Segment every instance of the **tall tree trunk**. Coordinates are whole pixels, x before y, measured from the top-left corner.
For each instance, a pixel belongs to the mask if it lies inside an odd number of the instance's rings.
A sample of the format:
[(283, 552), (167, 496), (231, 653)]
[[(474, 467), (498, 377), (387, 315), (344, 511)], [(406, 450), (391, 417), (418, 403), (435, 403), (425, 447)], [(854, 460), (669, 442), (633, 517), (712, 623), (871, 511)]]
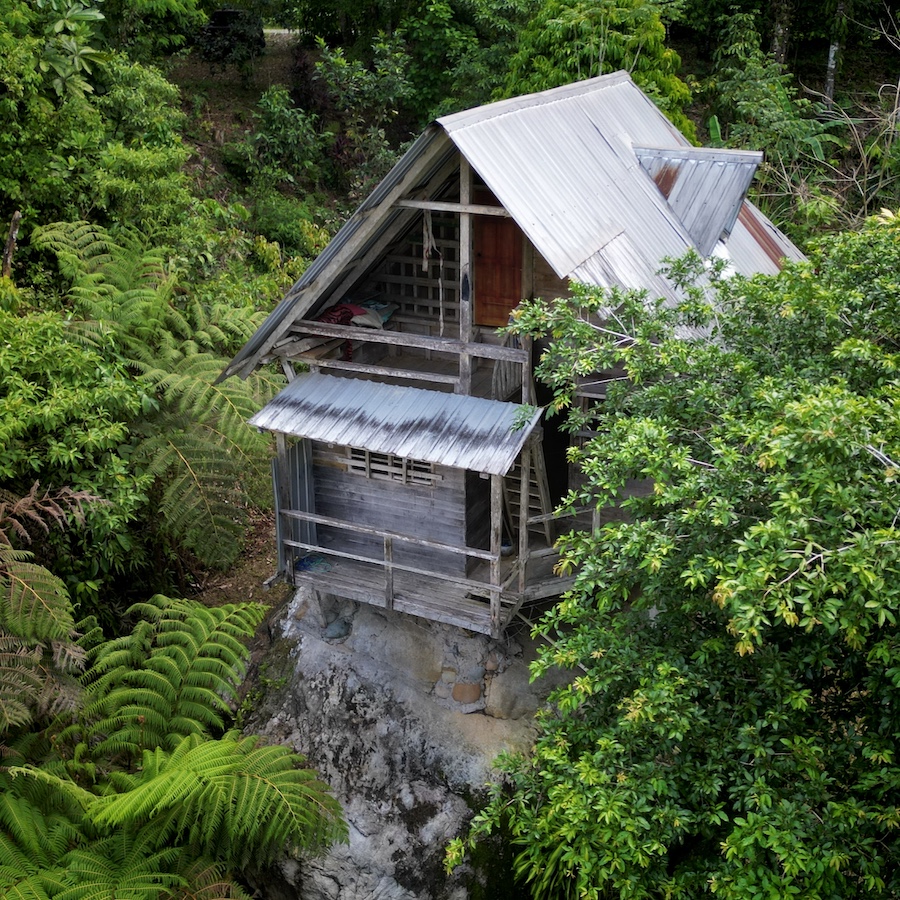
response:
[(842, 38), (846, 29), (846, 5), (844, 0), (839, 0), (835, 10), (834, 25), (832, 31), (832, 38), (829, 48), (824, 89), (825, 102), (828, 108), (833, 105), (836, 75), (842, 44)]
[(12, 260), (15, 250), (17, 237), (22, 216), (21, 211), (16, 211), (13, 215), (2, 257), (2, 268), (0, 268), (0, 274), (6, 278), (10, 278), (12, 270)]
[(824, 90), (825, 104), (830, 109), (833, 103), (834, 98), (835, 78), (837, 66), (841, 45), (839, 41), (833, 40), (829, 47)]
[(781, 65), (785, 66), (790, 39), (794, 12), (794, 5), (793, 0), (772, 0), (771, 7), (773, 26), (771, 52), (776, 61)]

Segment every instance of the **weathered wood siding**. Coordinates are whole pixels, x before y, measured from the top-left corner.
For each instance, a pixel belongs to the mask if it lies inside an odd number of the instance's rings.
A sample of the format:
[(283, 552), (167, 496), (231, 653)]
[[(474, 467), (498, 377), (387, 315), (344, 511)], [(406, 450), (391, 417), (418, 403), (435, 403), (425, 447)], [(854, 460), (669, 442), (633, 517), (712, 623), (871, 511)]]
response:
[[(331, 448), (315, 443), (313, 455), (316, 513), (385, 531), (405, 534), (462, 548), (466, 541), (465, 490), (465, 471), (435, 466), (436, 481), (430, 486), (375, 479), (346, 469), (345, 448)], [(466, 567), (465, 556), (394, 541), (393, 562), (443, 573), (465, 575)], [(383, 543), (381, 539), (333, 527), (319, 526), (319, 543), (324, 549), (329, 547), (379, 560), (383, 558)]]
[(534, 251), (533, 257), (532, 280), (532, 286), (533, 296), (548, 299), (571, 296), (571, 292), (567, 280), (559, 278), (547, 262), (538, 252)]

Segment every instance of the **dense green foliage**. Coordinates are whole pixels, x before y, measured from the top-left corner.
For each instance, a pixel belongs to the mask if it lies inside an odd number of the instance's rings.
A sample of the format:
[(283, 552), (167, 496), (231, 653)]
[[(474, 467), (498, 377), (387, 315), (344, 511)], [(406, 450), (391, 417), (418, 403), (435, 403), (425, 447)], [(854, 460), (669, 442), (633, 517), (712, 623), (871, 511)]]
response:
[(680, 61), (678, 55), (665, 44), (665, 28), (657, 5), (640, 0), (606, 0), (600, 3), (577, 0), (546, 0), (521, 33), (515, 55), (511, 59), (504, 94), (510, 96), (544, 89), (623, 69), (629, 71), (636, 82), (654, 100), (689, 139), (695, 136), (694, 127), (683, 112), (691, 97), (688, 87), (678, 76)]
[[(244, 424), (276, 385), (260, 381), (213, 383), (224, 365), (328, 238), (327, 224), (360, 201), (425, 122), (442, 113), (624, 67), (688, 136), (707, 131), (713, 143), (766, 150), (758, 196), (765, 209), (803, 238), (899, 203), (895, 92), (874, 84), (852, 95), (838, 66), (834, 97), (805, 94), (786, 65), (803, 65), (804, 84), (825, 82), (825, 51), (875, 50), (880, 7), (871, 2), (676, 0), (374, 0), (248, 0), (239, 6), (298, 25), (307, 48), (291, 84), (266, 86), (228, 133), (200, 129), (205, 97), (179, 92), (166, 78), (166, 54), (190, 44), (214, 4), (181, 0), (0, 0), (0, 223), (24, 214), (11, 276), (0, 280), (0, 723), (6, 753), (0, 798), (0, 885), (16, 897), (241, 895), (230, 874), (297, 841), (315, 846), (341, 834), (332, 802), (293, 756), (228, 731), (243, 640), (260, 611), (232, 606), (218, 611), (148, 597), (236, 559), (249, 506), (267, 501), (267, 448)], [(508, 759), (509, 783), (477, 827), (509, 826), (524, 874), (542, 895), (681, 896), (896, 896), (896, 587), (896, 222), (835, 239), (806, 266), (772, 280), (722, 286), (714, 317), (697, 296), (679, 313), (628, 295), (581, 295), (574, 307), (525, 306), (519, 328), (552, 331), (558, 342), (543, 368), (566, 404), (571, 375), (626, 363), (631, 381), (614, 383), (600, 418), (575, 424), (598, 432), (580, 453), (587, 505), (623, 499), (628, 479), (653, 480), (654, 492), (625, 501), (633, 522), (564, 542), (578, 588), (541, 627), (556, 642), (538, 664), (581, 667), (570, 689), (560, 691), (532, 759)], [(95, 612), (113, 640), (76, 636), (75, 613)], [(673, 338), (683, 315), (720, 340)], [(584, 312), (618, 306), (617, 326), (600, 331)], [(676, 31), (697, 70), (685, 73), (670, 40)]]
[[(244, 207), (192, 199), (182, 167), (189, 154), (178, 132), (183, 123), (176, 89), (158, 72), (100, 44), (110, 24), (91, 3), (3, 1), (0, 5), (0, 70), (0, 213), (7, 221), (16, 208), (24, 214), (12, 278), (0, 281), (1, 370), (4, 388), (0, 400), (0, 492), (23, 498), (37, 481), (51, 492), (68, 488), (104, 498), (87, 510), (84, 527), (64, 533), (12, 535), (64, 579), (82, 612), (95, 611), (108, 627), (119, 627), (124, 607), (149, 592), (189, 583), (192, 570), (228, 565), (239, 553), (247, 505), (266, 501), (267, 446), (244, 422), (274, 387), (258, 380), (214, 386), (214, 379), (304, 263), (282, 258), (279, 247), (249, 232)], [(311, 227), (296, 238), (308, 254), (322, 244), (321, 234)]]
[(60, 536), (38, 536), (40, 558), (64, 577), (78, 602), (113, 625), (120, 615), (117, 599), (136, 595), (134, 578), (145, 587), (170, 584), (164, 571), (154, 575), (161, 559), (187, 554), (206, 566), (221, 567), (233, 561), (240, 546), (244, 508), (265, 483), (267, 450), (263, 438), (244, 424), (272, 389), (260, 379), (214, 384), (226, 360), (253, 333), (260, 317), (250, 308), (181, 293), (171, 263), (134, 230), (120, 230), (117, 241), (101, 228), (78, 222), (37, 229), (31, 246), (56, 256), (60, 268), (58, 311), (37, 312), (24, 305), (16, 312), (0, 312), (3, 346), (0, 362), (5, 391), (0, 406), (0, 479), (5, 490), (20, 497), (37, 481), (51, 489), (69, 487), (99, 496), (108, 501), (87, 511), (85, 527)]
[[(98, 629), (79, 638), (63, 582), (0, 542), (0, 730), (4, 759), (0, 780), (0, 896), (47, 900), (77, 897), (248, 897), (238, 875), (261, 871), (288, 847), (315, 850), (346, 836), (338, 805), (297, 754), (227, 730), (246, 656), (244, 644), (264, 614), (264, 607), (249, 605), (207, 609), (194, 602), (156, 596), (133, 611), (140, 621), (130, 635), (97, 643)], [(45, 514), (33, 503), (31, 514), (42, 519)]]
[[(597, 433), (573, 454), (585, 477), (572, 503), (590, 506), (621, 502), (629, 520), (563, 538), (563, 569), (575, 572), (575, 587), (537, 628), (552, 640), (533, 672), (557, 665), (573, 669), (572, 683), (554, 695), (532, 755), (504, 760), (508, 780), (473, 830), (477, 835), (505, 823), (520, 851), (518, 866), (539, 897), (696, 897), (708, 892), (735, 900), (760, 897), (896, 897), (900, 891), (900, 772), (895, 749), (900, 727), (900, 529), (898, 523), (900, 320), (900, 228), (894, 218), (822, 243), (810, 263), (791, 267), (777, 277), (726, 281), (715, 290), (713, 307), (695, 287), (677, 310), (632, 294), (580, 290), (572, 302), (524, 304), (514, 327), (556, 339), (540, 365), (561, 409), (569, 406), (576, 381), (624, 366), (629, 378), (609, 381), (606, 401), (598, 409), (572, 411), (572, 427)], [(703, 269), (688, 262), (675, 268), (686, 281)]]

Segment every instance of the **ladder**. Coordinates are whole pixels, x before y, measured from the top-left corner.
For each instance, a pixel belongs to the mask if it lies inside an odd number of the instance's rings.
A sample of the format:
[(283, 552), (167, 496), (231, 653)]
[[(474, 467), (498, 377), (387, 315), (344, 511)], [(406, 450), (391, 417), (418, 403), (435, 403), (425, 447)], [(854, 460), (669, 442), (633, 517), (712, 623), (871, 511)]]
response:
[[(548, 484), (545, 460), (542, 446), (539, 440), (535, 440), (531, 452), (531, 465), (527, 503), (529, 517), (543, 516), (543, 520), (529, 525), (529, 533), (542, 536), (546, 541), (548, 547), (552, 547), (554, 542), (553, 523), (549, 517), (553, 510)], [(521, 459), (519, 459), (503, 479), (503, 501), (505, 529), (511, 540), (517, 536), (520, 518), (521, 500)]]

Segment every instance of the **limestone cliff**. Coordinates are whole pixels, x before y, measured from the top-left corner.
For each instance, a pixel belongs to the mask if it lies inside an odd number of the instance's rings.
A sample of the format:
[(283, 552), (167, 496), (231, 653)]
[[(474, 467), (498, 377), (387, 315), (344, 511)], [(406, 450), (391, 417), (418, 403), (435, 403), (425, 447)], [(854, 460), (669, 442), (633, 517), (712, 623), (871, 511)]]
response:
[(303, 753), (341, 799), (350, 828), (350, 841), (317, 860), (292, 860), (283, 866), (284, 885), (267, 885), (269, 898), (311, 900), (460, 900), (481, 895), (499, 897), (497, 880), (510, 881), (499, 857), (449, 878), (442, 871), (444, 847), (468, 822), (491, 775), (491, 761), (504, 749), (527, 749), (534, 736), (533, 714), (552, 685), (530, 685), (528, 663), (535, 653), (526, 628), (500, 642), (453, 627), (348, 602), (334, 602), (313, 592), (298, 592), (270, 629), (271, 643), (258, 659), (255, 685), (250, 692), (248, 729)]

